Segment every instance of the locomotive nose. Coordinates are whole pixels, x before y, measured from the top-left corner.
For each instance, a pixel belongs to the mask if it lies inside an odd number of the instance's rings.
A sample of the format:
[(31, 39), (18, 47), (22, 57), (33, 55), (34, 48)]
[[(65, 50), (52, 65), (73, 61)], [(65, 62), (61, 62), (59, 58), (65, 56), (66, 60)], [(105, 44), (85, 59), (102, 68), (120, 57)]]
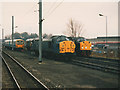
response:
[(64, 41), (62, 42), (61, 42), (59, 46), (60, 52), (61, 53), (74, 53), (75, 51), (75, 45), (73, 41)]
[(91, 43), (88, 41), (83, 41), (85, 42), (80, 42), (80, 50), (91, 50)]

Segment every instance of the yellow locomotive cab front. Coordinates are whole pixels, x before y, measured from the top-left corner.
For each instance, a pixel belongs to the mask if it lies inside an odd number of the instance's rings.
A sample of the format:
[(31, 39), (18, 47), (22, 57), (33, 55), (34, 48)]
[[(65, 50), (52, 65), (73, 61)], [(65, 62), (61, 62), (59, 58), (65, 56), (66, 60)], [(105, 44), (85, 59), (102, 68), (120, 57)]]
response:
[(91, 50), (92, 49), (91, 46), (92, 45), (91, 42), (87, 41), (82, 41), (84, 42), (80, 42), (80, 50)]
[(17, 40), (16, 43), (16, 48), (24, 48), (24, 41), (22, 40)]
[(60, 42), (59, 46), (59, 50), (61, 50), (58, 52), (63, 53), (75, 53), (75, 43), (72, 41), (64, 41)]

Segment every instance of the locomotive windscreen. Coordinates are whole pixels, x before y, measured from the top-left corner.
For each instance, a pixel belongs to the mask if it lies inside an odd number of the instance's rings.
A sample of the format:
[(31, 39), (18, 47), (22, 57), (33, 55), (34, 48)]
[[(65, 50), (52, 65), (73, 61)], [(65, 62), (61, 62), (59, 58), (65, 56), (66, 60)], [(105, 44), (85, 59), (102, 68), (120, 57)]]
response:
[(86, 41), (86, 39), (82, 37), (78, 38), (77, 37), (77, 42), (81, 42)]
[(61, 36), (57, 38), (57, 40), (58, 42), (63, 41), (69, 41), (69, 39), (65, 36)]
[(22, 41), (17, 41), (17, 45), (21, 45), (25, 43)]

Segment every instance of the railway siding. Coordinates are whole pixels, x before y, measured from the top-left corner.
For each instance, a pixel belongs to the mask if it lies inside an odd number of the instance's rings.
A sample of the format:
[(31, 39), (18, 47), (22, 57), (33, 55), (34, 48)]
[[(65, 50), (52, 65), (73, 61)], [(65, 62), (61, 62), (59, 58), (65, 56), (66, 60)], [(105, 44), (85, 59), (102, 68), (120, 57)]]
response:
[(20, 63), (21, 63), (41, 81), (47, 85), (48, 87), (53, 88), (117, 88), (118, 86), (118, 75), (107, 73), (95, 70), (89, 68), (85, 68), (80, 66), (73, 65), (66, 62), (64, 62), (64, 60), (59, 61), (55, 60), (47, 59), (43, 58), (43, 62), (42, 64), (38, 64), (38, 58), (34, 56), (29, 56), (31, 55), (24, 53), (26, 52), (21, 53), (23, 52), (11, 51), (7, 50), (7, 52), (17, 59)]
[(119, 74), (119, 69), (120, 61), (118, 60), (109, 59), (97, 58), (92, 57), (94, 58), (90, 57), (91, 58), (82, 57), (75, 57), (77, 58), (73, 59), (73, 62), (77, 63), (83, 66), (90, 67), (96, 69), (102, 70), (103, 71), (107, 71), (112, 73)]
[(41, 82), (37, 81), (37, 79), (31, 74), (27, 71), (26, 70), (20, 63), (16, 62), (16, 60), (10, 56), (5, 53), (1, 54), (4, 55), (2, 56), (6, 58), (3, 58), (3, 60), (11, 73), (12, 77), (13, 77), (16, 84), (18, 88), (41, 88), (47, 90), (47, 87), (43, 86), (43, 84)]

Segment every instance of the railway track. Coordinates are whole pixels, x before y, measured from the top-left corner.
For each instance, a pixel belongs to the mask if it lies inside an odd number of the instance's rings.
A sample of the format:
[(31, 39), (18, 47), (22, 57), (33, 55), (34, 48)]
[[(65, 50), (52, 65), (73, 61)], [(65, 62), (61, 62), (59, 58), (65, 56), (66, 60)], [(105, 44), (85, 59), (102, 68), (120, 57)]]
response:
[(31, 74), (33, 73), (31, 73), (23, 66), (21, 64), (8, 54), (4, 52), (3, 51), (1, 58), (2, 56), (2, 59), (6, 66), (9, 71), (10, 75), (11, 73), (11, 77), (12, 77), (15, 84), (18, 89), (21, 90), (23, 88), (37, 88), (46, 90), (50, 90), (41, 82), (33, 75)]
[[(11, 71), (9, 67), (8, 68), (6, 62), (2, 61), (2, 73), (3, 77), (2, 75), (2, 82), (3, 80), (2, 84), (2, 88), (18, 88), (15, 78), (12, 77), (13, 73)], [(0, 55), (1, 61), (2, 59), (2, 57)], [(5, 78), (8, 77), (7, 79)], [(8, 85), (8, 83), (9, 83), (9, 84)]]
[(112, 60), (108, 59), (96, 58), (92, 57), (94, 58), (90, 57), (91, 58), (82, 57), (77, 57), (73, 59), (72, 58), (72, 63), (78, 65), (90, 68), (100, 70), (107, 72), (118, 74), (119, 74), (120, 70), (119, 71), (120, 61), (118, 60), (114, 60), (110, 59)]
[(89, 57), (90, 58), (84, 57), (74, 57), (70, 60), (66, 60), (64, 59), (60, 60), (60, 61), (72, 64), (85, 67), (90, 68), (97, 70), (100, 70), (106, 72), (117, 74), (119, 74), (120, 70), (119, 72), (120, 62), (119, 60), (107, 59), (103, 58)]

